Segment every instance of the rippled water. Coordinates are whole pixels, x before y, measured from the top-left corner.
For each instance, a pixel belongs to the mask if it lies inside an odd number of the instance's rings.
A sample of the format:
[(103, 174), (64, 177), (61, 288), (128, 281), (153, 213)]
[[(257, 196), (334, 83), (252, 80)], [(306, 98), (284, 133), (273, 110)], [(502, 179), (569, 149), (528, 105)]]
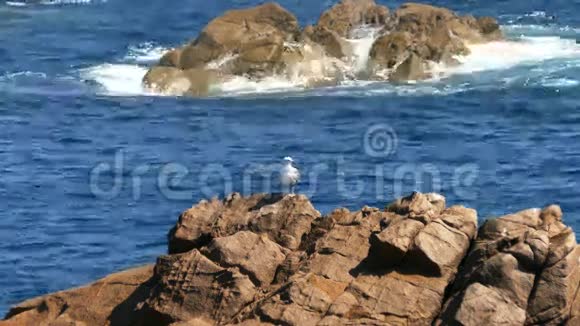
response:
[[(248, 185), (243, 176), (265, 174), (286, 154), (294, 157), (306, 178), (299, 190), (311, 194), (316, 207), (325, 213), (340, 205), (355, 209), (365, 204), (382, 206), (399, 192), (442, 190), (451, 203), (463, 203), (479, 210), (481, 220), (516, 210), (559, 202), (566, 212), (566, 222), (580, 230), (577, 180), (580, 176), (580, 26), (578, 1), (539, 1), (433, 2), (462, 12), (498, 16), (510, 41), (477, 47), (458, 69), (442, 68), (440, 79), (408, 85), (354, 82), (337, 87), (309, 90), (278, 80), (255, 84), (241, 79), (210, 99), (160, 97), (144, 93), (139, 82), (147, 67), (167, 49), (189, 40), (213, 17), (230, 8), (253, 5), (255, 1), (108, 1), (46, 1), (35, 5), (0, 4), (0, 235), (4, 241), (0, 242), (0, 314), (10, 305), (29, 297), (85, 283), (117, 270), (152, 261), (166, 250), (166, 234), (180, 212), (206, 196), (230, 190), (226, 185), (237, 191), (264, 190), (260, 179)], [(331, 2), (285, 1), (281, 2), (299, 17), (302, 24), (312, 23)], [(386, 142), (369, 142), (377, 128), (383, 128)], [(387, 1), (390, 9), (399, 3)], [(422, 171), (413, 176), (408, 171)]]

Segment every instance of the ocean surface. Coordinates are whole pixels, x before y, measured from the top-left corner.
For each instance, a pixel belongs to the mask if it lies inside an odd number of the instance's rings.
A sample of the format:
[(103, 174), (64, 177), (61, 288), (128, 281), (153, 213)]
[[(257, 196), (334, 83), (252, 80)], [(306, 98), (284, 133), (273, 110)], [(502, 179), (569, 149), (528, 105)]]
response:
[[(182, 211), (204, 198), (229, 192), (277, 191), (274, 172), (283, 156), (292, 155), (304, 177), (297, 191), (308, 194), (317, 208), (325, 214), (340, 205), (353, 209), (366, 205), (382, 207), (394, 197), (414, 191), (441, 191), (450, 203), (477, 208), (480, 220), (520, 210), (555, 203), (564, 207), (566, 223), (580, 230), (580, 0), (459, 1), (432, 1), (460, 12), (496, 16), (509, 40), (472, 48), (472, 55), (463, 59), (464, 64), (455, 68), (441, 67), (439, 78), (413, 84), (391, 85), (385, 83), (354, 81), (335, 87), (307, 90), (289, 81), (275, 79), (257, 83), (242, 79), (231, 81), (210, 98), (200, 99), (158, 96), (144, 92), (139, 83), (146, 70), (167, 49), (192, 40), (208, 21), (228, 9), (256, 5), (258, 1), (87, 0), (83, 1), (47, 1), (34, 4), (0, 1), (0, 240), (0, 314), (4, 314), (12, 304), (34, 296), (81, 285), (118, 270), (151, 262), (166, 251), (166, 234)], [(303, 25), (313, 23), (332, 1), (287, 0), (280, 3), (295, 14)], [(368, 51), (369, 40), (362, 38), (360, 52)], [(399, 1), (383, 1), (390, 9), (399, 6)]]

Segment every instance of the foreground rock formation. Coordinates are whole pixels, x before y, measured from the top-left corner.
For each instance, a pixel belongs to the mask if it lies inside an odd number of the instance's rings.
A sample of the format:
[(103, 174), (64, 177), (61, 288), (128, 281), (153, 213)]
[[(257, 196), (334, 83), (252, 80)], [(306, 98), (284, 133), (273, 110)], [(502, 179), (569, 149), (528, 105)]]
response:
[[(428, 66), (433, 63), (456, 64), (455, 56), (469, 54), (468, 44), (488, 42), (504, 38), (496, 20), (489, 17), (460, 16), (449, 10), (422, 4), (408, 3), (391, 12), (387, 7), (378, 5), (372, 0), (343, 0), (322, 14), (316, 25), (301, 28), (295, 16), (278, 4), (268, 3), (251, 8), (229, 11), (213, 20), (205, 27), (197, 38), (184, 46), (170, 51), (163, 56), (157, 65), (151, 68), (143, 80), (145, 87), (153, 91), (175, 95), (187, 95), (201, 96), (210, 94), (212, 87), (238, 76), (259, 80), (271, 76), (277, 76), (294, 81), (306, 87), (334, 84), (346, 79), (384, 79), (396, 81), (416, 80), (429, 78)], [(376, 38), (369, 53), (360, 53), (353, 41), (365, 37), (372, 37), (369, 32)], [(360, 35), (361, 28), (366, 29), (366, 34)]]
[(224, 200), (203, 201), (181, 215), (177, 224), (169, 233), (169, 255), (159, 257), (155, 266), (148, 266), (113, 275), (91, 285), (30, 300), (12, 308), (1, 325), (434, 325), (578, 325), (580, 320), (580, 250), (573, 231), (563, 224), (559, 206), (528, 210), (487, 221), (478, 229), (477, 211), (461, 206), (448, 206), (441, 195), (415, 193), (408, 197), (397, 200), (383, 209), (367, 207), (355, 212), (340, 208), (323, 217), (303, 195), (256, 195), (246, 198), (234, 193)]

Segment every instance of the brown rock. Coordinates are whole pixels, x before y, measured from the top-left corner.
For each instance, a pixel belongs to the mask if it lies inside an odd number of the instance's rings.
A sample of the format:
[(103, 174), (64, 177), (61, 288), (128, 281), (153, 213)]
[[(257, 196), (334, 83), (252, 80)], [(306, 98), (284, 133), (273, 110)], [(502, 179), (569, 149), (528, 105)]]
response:
[(157, 66), (150, 69), (144, 77), (143, 83), (146, 88), (152, 91), (168, 95), (182, 95), (187, 94), (195, 96), (208, 96), (211, 85), (216, 83), (218, 79), (216, 72), (202, 69), (190, 69), (184, 71), (173, 67)]
[(389, 76), (390, 80), (396, 82), (411, 81), (424, 80), (428, 75), (425, 67), (426, 63), (415, 54), (411, 54), (408, 58), (397, 66), (393, 73)]
[(241, 231), (231, 236), (214, 239), (205, 250), (208, 258), (222, 266), (233, 267), (238, 267), (242, 272), (250, 277), (257, 286), (265, 286), (270, 284), (274, 279), (277, 269), (285, 260), (286, 256), (283, 248), (270, 240), (265, 236), (260, 236), (254, 233), (247, 231)]
[(433, 220), (436, 217), (440, 215), (445, 208), (445, 198), (436, 194), (422, 194), (416, 192), (409, 196), (398, 200), (388, 206), (386, 210), (402, 215), (408, 215), (408, 217), (419, 221), (426, 224)]
[[(576, 246), (573, 250), (553, 265), (545, 267), (535, 282), (535, 290), (532, 294), (528, 303), (526, 325), (561, 325), (571, 317), (572, 306), (580, 288), (580, 247)], [(550, 251), (559, 250), (555, 247), (562, 245), (557, 243), (551, 246)], [(569, 238), (574, 238), (574, 234), (570, 233)]]
[(304, 325), (575, 325), (580, 319), (580, 250), (573, 232), (563, 224), (561, 210), (558, 206), (523, 211), (488, 221), (477, 231), (477, 212), (459, 205), (447, 208), (441, 195), (416, 193), (388, 205), (388, 212), (367, 206), (354, 212), (341, 208), (322, 218), (303, 195), (258, 195), (244, 197), (234, 193), (223, 201), (203, 201), (183, 214), (170, 236), (171, 249), (179, 253), (159, 258), (153, 272), (150, 267), (113, 275), (87, 287), (58, 293), (29, 301), (13, 308), (2, 325), (242, 325), (247, 326)]
[(542, 225), (549, 226), (557, 222), (561, 222), (563, 213), (560, 207), (556, 205), (552, 205), (544, 209), (540, 215), (540, 219), (542, 220)]
[(322, 26), (307, 26), (304, 30), (303, 34), (309, 39), (313, 42), (320, 44), (324, 49), (327, 54), (333, 57), (339, 58), (343, 58), (345, 56), (345, 52), (343, 49), (344, 43), (338, 34)]
[[(320, 213), (313, 207), (308, 198), (302, 195), (289, 195), (282, 197), (279, 201), (265, 205), (256, 210), (250, 220), (249, 229), (258, 233), (265, 233), (271, 239), (282, 246), (294, 251), (299, 248), (301, 244), (302, 238), (310, 232), (313, 221), (320, 217)], [(264, 198), (269, 198), (263, 194)]]
[(409, 254), (409, 258), (420, 266), (424, 266), (431, 269), (440, 275), (447, 269), (456, 269), (463, 258), (466, 254), (469, 248), (471, 239), (463, 233), (439, 220), (429, 223), (415, 238), (413, 249)]
[(384, 69), (391, 69), (399, 65), (399, 69), (395, 70), (390, 79), (397, 81), (424, 79), (430, 76), (424, 72), (424, 66), (426, 62), (442, 62), (448, 64), (457, 64), (457, 60), (453, 56), (470, 54), (466, 43), (478, 43), (501, 39), (502, 35), (496, 20), (488, 17), (477, 19), (471, 16), (460, 17), (448, 9), (408, 2), (395, 11), (393, 21), (384, 28), (384, 34), (375, 41), (370, 54), (371, 62), (377, 75), (384, 75)]
[(352, 30), (362, 25), (376, 25), (380, 26), (385, 24), (389, 18), (389, 12), (388, 8), (376, 4), (374, 0), (343, 0), (327, 11), (322, 14), (318, 22), (318, 26), (334, 32), (339, 36), (347, 38)]
[(301, 325), (316, 325), (330, 305), (344, 290), (348, 284), (335, 281), (311, 274), (307, 274), (299, 278), (290, 285), (284, 293), (284, 299), (280, 296), (275, 296), (265, 302), (259, 309), (259, 316), (264, 319), (278, 324)]
[(159, 66), (180, 68), (180, 65), (181, 55), (183, 50), (181, 49), (173, 49), (164, 54), (159, 61)]
[(580, 325), (580, 289), (579, 289), (576, 294), (571, 310), (570, 320), (566, 323), (566, 326)]
[(111, 275), (87, 286), (44, 296), (29, 300), (11, 308), (7, 315), (5, 321), (0, 321), (0, 325), (7, 326), (16, 325), (128, 325), (135, 319), (133, 311), (142, 300), (146, 299), (150, 289), (153, 285), (150, 281), (153, 271), (153, 266), (144, 266)]
[(379, 37), (373, 45), (370, 54), (370, 56), (375, 64), (381, 67), (392, 68), (409, 56), (413, 48), (413, 41), (412, 34), (405, 32), (392, 32), (392, 33)]
[(491, 17), (482, 17), (476, 20), (479, 26), (481, 33), (489, 40), (501, 39), (503, 37), (497, 20)]
[[(479, 283), (473, 283), (466, 289), (463, 297), (462, 297), (455, 313), (455, 320), (458, 324), (463, 325), (522, 325), (522, 322), (525, 318), (525, 310), (510, 303), (505, 301), (501, 293), (492, 287), (487, 287)], [(435, 325), (450, 325), (446, 322), (442, 323), (440, 320)]]
[[(294, 40), (299, 36), (300, 32), (297, 20), (293, 15), (277, 4), (273, 3), (267, 3), (256, 7), (245, 9), (228, 11), (223, 15), (212, 20), (203, 30), (196, 40), (179, 49), (171, 50), (162, 57), (157, 67), (153, 67), (144, 79), (144, 85), (152, 91), (177, 95), (184, 95), (203, 96), (207, 95), (209, 87), (216, 79), (217, 74), (209, 69), (207, 64), (212, 63), (212, 69), (218, 67), (220, 75), (244, 75), (261, 76), (273, 74), (284, 68), (283, 56), (284, 42)], [(228, 62), (218, 66), (218, 61)], [(178, 69), (163, 69), (159, 67), (169, 67)]]
[[(267, 3), (259, 6), (247, 9), (227, 11), (224, 15), (213, 20), (206, 26), (197, 40), (182, 52), (180, 64), (181, 69), (198, 68), (213, 60), (226, 55), (238, 53), (243, 57), (245, 52), (254, 51), (256, 47), (263, 47), (265, 42), (273, 44), (278, 44), (277, 38), (283, 41), (294, 39), (299, 33), (299, 28), (297, 20), (293, 15), (277, 4), (273, 3)], [(264, 57), (259, 56), (255, 53), (246, 55), (254, 60), (263, 59), (269, 61), (279, 59), (274, 52), (263, 50)]]
[(251, 280), (236, 268), (223, 268), (206, 258), (197, 250), (193, 250), (187, 253), (169, 256), (163, 256), (159, 258), (155, 267), (155, 274), (156, 284), (141, 311), (141, 323), (161, 325), (176, 322), (185, 322), (195, 318), (202, 318), (217, 323), (224, 323), (233, 318), (240, 310), (253, 301), (257, 290)]
[(580, 283), (579, 255), (574, 233), (561, 225), (561, 209), (556, 206), (551, 206), (541, 211), (535, 208), (486, 222), (480, 229), (478, 239), (469, 254), (437, 324), (446, 324), (479, 325), (483, 322), (493, 324), (560, 325), (570, 319), (573, 305)]
[(371, 238), (371, 242), (374, 254), (380, 257), (376, 259), (384, 258), (385, 261), (390, 261), (397, 265), (402, 260), (413, 243), (414, 239), (425, 226), (424, 224), (418, 221), (410, 219), (403, 219), (394, 223), (377, 235)]
[(297, 249), (300, 245), (302, 236), (309, 233), (312, 222), (320, 216), (306, 197), (290, 195), (285, 196), (260, 194), (245, 198), (235, 192), (223, 201), (215, 199), (211, 201), (202, 201), (196, 206), (182, 214), (177, 224), (169, 234), (169, 253), (179, 253), (204, 246), (214, 238), (231, 235), (241, 230), (249, 229), (257, 233), (265, 233), (274, 241), (281, 245), (290, 249)]

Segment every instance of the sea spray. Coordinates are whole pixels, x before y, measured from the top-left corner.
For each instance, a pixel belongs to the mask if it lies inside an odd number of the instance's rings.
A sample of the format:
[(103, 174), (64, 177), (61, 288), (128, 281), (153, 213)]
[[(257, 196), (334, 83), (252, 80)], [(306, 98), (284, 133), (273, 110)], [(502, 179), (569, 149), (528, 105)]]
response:
[(380, 34), (380, 28), (369, 26), (362, 26), (352, 31), (351, 36), (346, 40), (351, 47), (351, 51), (349, 61), (349, 68), (357, 78), (363, 78), (367, 77), (369, 73), (368, 68), (371, 50), (373, 45)]
[[(437, 64), (432, 65), (433, 80), (407, 86), (376, 85), (369, 89), (369, 53), (375, 40), (379, 35), (379, 30), (364, 28), (355, 31), (346, 42), (352, 46), (348, 59), (343, 61), (325, 55), (314, 47), (306, 47), (300, 44), (287, 44), (288, 46), (303, 47), (305, 58), (281, 74), (258, 79), (245, 76), (235, 76), (226, 78), (218, 85), (212, 88), (212, 94), (219, 96), (234, 96), (238, 95), (303, 91), (304, 89), (323, 86), (338, 86), (337, 92), (343, 92), (342, 86), (347, 86), (352, 95), (353, 88), (361, 88), (361, 94), (383, 93), (412, 94), (414, 89), (420, 88), (419, 93), (455, 92), (453, 84), (443, 90), (433, 81), (457, 75), (467, 75), (488, 71), (500, 71), (523, 65), (539, 65), (546, 61), (563, 59), (571, 66), (580, 66), (580, 46), (575, 40), (556, 36), (511, 36), (509, 40), (469, 45), (471, 55), (456, 58), (460, 64), (452, 66)], [(146, 43), (130, 47), (121, 64), (102, 64), (81, 70), (81, 78), (95, 82), (99, 85), (99, 92), (109, 95), (153, 95), (144, 90), (141, 84), (143, 77), (147, 71), (147, 65), (156, 60), (163, 54), (162, 47)], [(236, 56), (227, 56), (209, 64), (209, 68), (216, 69), (234, 60)], [(545, 83), (552, 85), (576, 85), (575, 81), (557, 82), (551, 79)], [(466, 89), (464, 85), (457, 89)], [(423, 86), (426, 82), (432, 84)], [(478, 86), (472, 85), (467, 88)]]
[(452, 66), (438, 65), (433, 65), (432, 72), (437, 76), (441, 78), (459, 74), (470, 74), (484, 71), (499, 70), (505, 70), (519, 65), (532, 64), (555, 59), (569, 59), (580, 58), (580, 46), (573, 40), (556, 37), (520, 37), (513, 40), (499, 41), (482, 44), (476, 44), (468, 45), (471, 52), (468, 56), (456, 57), (460, 64)]

